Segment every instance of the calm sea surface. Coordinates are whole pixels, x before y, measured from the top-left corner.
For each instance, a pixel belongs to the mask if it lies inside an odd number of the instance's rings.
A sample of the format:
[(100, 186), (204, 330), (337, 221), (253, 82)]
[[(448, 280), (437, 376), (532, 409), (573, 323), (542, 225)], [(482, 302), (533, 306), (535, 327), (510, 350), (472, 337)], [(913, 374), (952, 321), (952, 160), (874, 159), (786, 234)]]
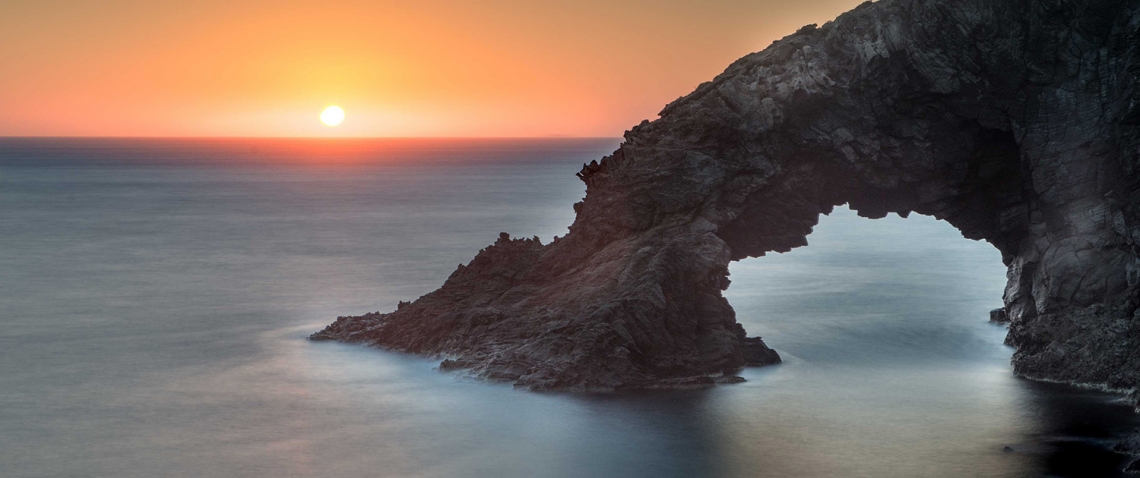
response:
[(1111, 435), (1138, 426), (1131, 409), (1102, 394), (1021, 380), (1011, 375), (1003, 327), (987, 323), (989, 309), (1000, 306), (1005, 272), (995, 248), (963, 238), (949, 225), (927, 217), (863, 219), (843, 207), (821, 221), (806, 248), (734, 264), (728, 297), (749, 333), (761, 336), (786, 359), (783, 365), (743, 371), (746, 383), (698, 391), (596, 396), (530, 393), (437, 371), (429, 360), (347, 345), (304, 340), (337, 316), (395, 309), (397, 302), (426, 294), (503, 232), (546, 240), (564, 234), (585, 187), (573, 176), (582, 164), (614, 150), (617, 140), (437, 141), (137, 140), (0, 139), (0, 477), (819, 477), (1112, 476), (1125, 462), (1102, 448)]

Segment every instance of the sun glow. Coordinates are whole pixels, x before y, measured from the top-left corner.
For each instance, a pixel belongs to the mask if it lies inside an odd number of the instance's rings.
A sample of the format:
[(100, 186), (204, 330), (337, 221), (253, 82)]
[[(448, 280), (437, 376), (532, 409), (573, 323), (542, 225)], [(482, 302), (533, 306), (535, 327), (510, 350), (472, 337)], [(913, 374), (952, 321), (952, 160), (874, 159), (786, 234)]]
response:
[[(136, 0), (0, 1), (0, 136), (319, 137), (544, 137), (554, 135), (618, 137), (631, 125), (656, 117), (662, 106), (723, 71), (727, 64), (811, 23), (823, 23), (864, 0), (738, 0), (668, 1), (669, 8), (646, 8), (644, 1), (589, 0), (537, 2), (522, 0), (445, 0), (430, 2), (335, 0), (151, 2)], [(313, 117), (327, 106), (347, 102), (354, 118), (331, 127)]]
[(345, 112), (340, 106), (332, 105), (326, 108), (320, 115), (320, 121), (330, 127), (338, 126), (345, 119)]

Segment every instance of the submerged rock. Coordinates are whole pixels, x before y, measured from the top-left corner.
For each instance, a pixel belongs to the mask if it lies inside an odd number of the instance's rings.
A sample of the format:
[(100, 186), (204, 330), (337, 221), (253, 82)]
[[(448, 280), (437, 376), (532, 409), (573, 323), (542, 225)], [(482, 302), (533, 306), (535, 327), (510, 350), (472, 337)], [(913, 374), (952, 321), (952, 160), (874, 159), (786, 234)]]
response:
[(659, 119), (633, 127), (614, 154), (584, 166), (578, 175), (588, 187), (569, 234), (549, 244), (504, 235), (451, 275), (440, 289), (390, 313), (341, 318), (313, 336), (450, 359), (444, 369), (467, 369), (477, 375), (530, 388), (608, 391), (627, 388), (685, 387), (710, 383), (747, 365), (778, 363), (780, 357), (759, 339), (749, 339), (724, 296), (730, 262), (802, 246), (821, 215), (846, 202), (863, 217), (918, 213), (948, 221), (970, 239), (986, 240), (999, 249), (1009, 272), (1003, 307), (1010, 324), (1007, 342), (1015, 347), (1014, 371), (1028, 377), (1126, 389), (1140, 386), (1140, 192), (1140, 3), (1111, 0), (884, 0), (866, 3), (821, 27), (810, 26), (732, 64), (724, 73), (664, 108)]

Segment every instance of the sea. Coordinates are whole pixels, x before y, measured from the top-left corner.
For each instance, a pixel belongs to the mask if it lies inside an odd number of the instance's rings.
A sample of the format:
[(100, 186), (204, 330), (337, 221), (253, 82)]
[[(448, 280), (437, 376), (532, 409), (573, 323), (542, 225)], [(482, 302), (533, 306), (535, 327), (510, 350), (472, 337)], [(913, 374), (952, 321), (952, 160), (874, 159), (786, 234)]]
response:
[(1113, 437), (1140, 426), (1132, 407), (1111, 394), (1020, 379), (1012, 374), (1005, 326), (988, 323), (988, 311), (1001, 306), (1006, 273), (995, 247), (963, 238), (951, 225), (928, 217), (865, 219), (843, 206), (821, 219), (805, 248), (733, 263), (727, 296), (749, 334), (762, 336), (784, 358), (784, 364), (741, 371), (747, 382), (699, 390), (591, 395), (531, 392), (438, 370), (438, 361), (359, 346), (305, 340), (338, 316), (388, 310), (431, 291), (501, 233), (547, 240), (566, 233), (585, 188), (574, 172), (616, 149), (619, 139), (144, 139), (0, 138), (0, 477), (41, 477), (1084, 477), (1117, 476), (1130, 459), (1110, 452)]

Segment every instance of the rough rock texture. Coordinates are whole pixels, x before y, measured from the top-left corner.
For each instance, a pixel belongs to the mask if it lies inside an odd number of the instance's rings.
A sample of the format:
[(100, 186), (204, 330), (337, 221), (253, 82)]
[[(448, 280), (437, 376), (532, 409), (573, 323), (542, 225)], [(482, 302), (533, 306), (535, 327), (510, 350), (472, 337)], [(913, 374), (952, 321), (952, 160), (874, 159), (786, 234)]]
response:
[(568, 235), (547, 245), (504, 236), (450, 276), (442, 288), (390, 313), (341, 318), (314, 336), (448, 358), (442, 365), (529, 387), (588, 390), (701, 385), (743, 366), (780, 360), (760, 339), (748, 339), (723, 296), (730, 261), (801, 247), (821, 215), (846, 202), (865, 217), (917, 213), (947, 220), (968, 238), (987, 240), (1000, 250), (1008, 269), (1005, 309), (1015, 372), (1028, 377), (1134, 390), (1140, 382), (1140, 313), (1138, 303), (1140, 223), (1140, 2), (1133, 0), (885, 0), (865, 4), (821, 27), (812, 25), (732, 64), (724, 73), (664, 108), (658, 120), (637, 125), (614, 154), (581, 169), (587, 192)]
[[(1118, 454), (1135, 457), (1140, 457), (1140, 429), (1136, 429), (1120, 438), (1111, 449)], [(1124, 467), (1122, 471), (1128, 474), (1140, 474), (1140, 458), (1136, 458)]]

